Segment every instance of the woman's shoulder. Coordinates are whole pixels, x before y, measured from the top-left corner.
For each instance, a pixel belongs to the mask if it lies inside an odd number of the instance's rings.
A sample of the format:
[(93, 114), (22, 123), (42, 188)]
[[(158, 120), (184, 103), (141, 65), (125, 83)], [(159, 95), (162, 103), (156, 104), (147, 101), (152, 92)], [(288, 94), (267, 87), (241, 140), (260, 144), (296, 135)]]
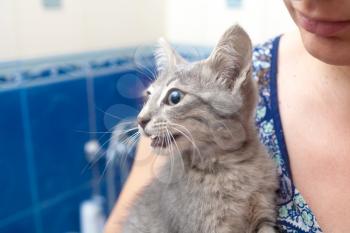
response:
[(319, 233), (321, 230), (316, 221), (314, 216), (306, 203), (298, 191), (293, 185), (289, 162), (288, 154), (285, 142), (279, 113), (277, 89), (277, 72), (279, 41), (280, 37), (277, 37), (255, 46), (253, 52), (253, 62), (252, 67), (253, 78), (258, 82), (259, 100), (256, 111), (256, 121), (259, 137), (261, 141), (265, 146), (273, 160), (276, 162), (279, 176), (279, 189), (277, 201), (278, 205), (278, 212), (277, 221), (280, 232), (306, 232)]

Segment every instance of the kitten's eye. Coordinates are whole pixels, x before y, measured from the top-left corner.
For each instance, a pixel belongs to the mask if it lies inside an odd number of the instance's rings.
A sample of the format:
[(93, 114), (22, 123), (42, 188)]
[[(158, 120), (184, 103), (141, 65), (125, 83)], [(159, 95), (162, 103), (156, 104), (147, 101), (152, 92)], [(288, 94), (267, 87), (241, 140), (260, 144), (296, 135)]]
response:
[(175, 105), (178, 104), (181, 100), (183, 96), (183, 93), (181, 91), (177, 90), (173, 90), (169, 92), (167, 100), (167, 104), (171, 105)]

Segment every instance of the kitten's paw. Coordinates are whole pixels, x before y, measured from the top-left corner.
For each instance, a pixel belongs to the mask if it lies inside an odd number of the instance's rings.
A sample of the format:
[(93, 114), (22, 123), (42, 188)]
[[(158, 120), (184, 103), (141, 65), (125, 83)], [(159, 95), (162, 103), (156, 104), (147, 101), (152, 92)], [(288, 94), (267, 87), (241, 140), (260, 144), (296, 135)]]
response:
[(278, 233), (278, 232), (274, 227), (267, 225), (266, 225), (262, 226), (262, 227), (258, 229), (257, 233)]

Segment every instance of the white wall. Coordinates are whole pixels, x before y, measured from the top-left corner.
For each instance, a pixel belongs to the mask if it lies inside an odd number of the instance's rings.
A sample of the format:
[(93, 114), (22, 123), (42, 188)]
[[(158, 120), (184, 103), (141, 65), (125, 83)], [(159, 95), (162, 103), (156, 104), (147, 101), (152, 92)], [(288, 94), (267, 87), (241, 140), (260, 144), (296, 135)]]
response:
[(0, 0), (0, 61), (22, 58), (28, 58), (120, 47), (138, 45), (154, 41), (161, 36), (167, 37), (171, 42), (199, 45), (214, 45), (222, 32), (236, 21), (244, 26), (252, 37), (254, 42), (258, 42), (294, 27), (281, 0), (245, 0), (242, 9), (238, 10), (229, 9), (226, 5), (226, 0), (62, 0), (62, 8), (57, 10), (43, 9), (42, 0)]
[(215, 44), (222, 33), (231, 25), (238, 22), (246, 29), (251, 36), (254, 43), (260, 42), (283, 32), (294, 29), (294, 24), (290, 18), (284, 5), (282, 0), (243, 0), (242, 8), (236, 9), (227, 8), (226, 0), (168, 0), (166, 8), (167, 12), (166, 16), (167, 20), (166, 32), (169, 39), (180, 43), (211, 45)]
[(164, 34), (164, 14), (165, 2), (162, 0), (62, 0), (62, 9), (45, 9), (42, 5), (42, 0), (0, 0), (0, 60), (10, 60), (20, 58), (28, 58), (77, 52), (89, 50), (104, 49), (136, 45), (143, 43), (152, 42)]
[(16, 47), (17, 43), (16, 24), (14, 9), (14, 1), (2, 0), (0, 0), (0, 60), (3, 60), (9, 58), (14, 58), (18, 56)]
[(84, 19), (84, 36), (89, 46), (97, 49), (102, 48), (113, 48), (123, 46), (137, 45), (141, 43), (146, 43), (153, 42), (164, 34), (165, 18), (165, 0), (80, 0), (83, 1), (87, 1)]

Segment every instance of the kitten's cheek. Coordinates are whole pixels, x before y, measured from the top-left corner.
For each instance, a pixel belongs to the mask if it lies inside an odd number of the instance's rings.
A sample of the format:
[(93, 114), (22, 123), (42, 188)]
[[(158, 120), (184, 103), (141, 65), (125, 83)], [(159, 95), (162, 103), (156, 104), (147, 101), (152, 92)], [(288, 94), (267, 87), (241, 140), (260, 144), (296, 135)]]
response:
[(241, 124), (234, 124), (229, 128), (228, 129), (226, 124), (221, 124), (219, 123), (211, 127), (211, 132), (213, 139), (213, 140), (221, 149), (226, 150), (234, 150), (240, 148), (244, 142), (246, 138), (246, 134), (244, 128)]
[(174, 153), (179, 151), (180, 153), (183, 152), (183, 151), (191, 146), (189, 142), (188, 141), (185, 137), (181, 135), (182, 136), (178, 136), (174, 142), (172, 142), (172, 145), (171, 145), (174, 151)]

